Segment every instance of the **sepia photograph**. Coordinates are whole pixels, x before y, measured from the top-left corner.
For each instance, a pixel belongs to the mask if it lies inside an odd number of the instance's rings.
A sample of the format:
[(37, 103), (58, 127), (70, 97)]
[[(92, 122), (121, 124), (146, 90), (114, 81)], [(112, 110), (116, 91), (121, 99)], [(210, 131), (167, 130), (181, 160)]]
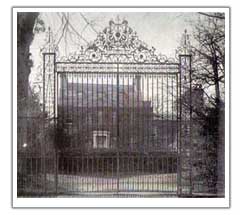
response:
[[(229, 200), (229, 151), (229, 124), (229, 109), (229, 8), (69, 8), (17, 8), (13, 9), (13, 43), (15, 60), (13, 89), (15, 93), (13, 115), (14, 124), (13, 137), (13, 198), (24, 202), (25, 207), (29, 199), (74, 201), (74, 207), (81, 207), (82, 202), (90, 202), (92, 197), (106, 206), (112, 207), (111, 201), (125, 201), (130, 198), (137, 202), (152, 200), (151, 207), (170, 207), (165, 201), (174, 201), (171, 207), (178, 206), (177, 201), (195, 199), (199, 203), (205, 200), (206, 207), (213, 201)], [(127, 206), (137, 206), (129, 202)]]

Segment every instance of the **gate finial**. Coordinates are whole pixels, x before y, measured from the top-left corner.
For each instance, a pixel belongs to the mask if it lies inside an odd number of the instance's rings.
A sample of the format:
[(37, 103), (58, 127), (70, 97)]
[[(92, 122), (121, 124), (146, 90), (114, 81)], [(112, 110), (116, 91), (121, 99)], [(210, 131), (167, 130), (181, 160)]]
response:
[(50, 27), (49, 25), (48, 29), (45, 34), (45, 40), (44, 38), (45, 42), (44, 44), (40, 49), (40, 51), (44, 53), (44, 52), (47, 53), (45, 52), (50, 53), (54, 53), (58, 52), (58, 47), (56, 42), (55, 41), (54, 37), (53, 32)]
[(177, 57), (178, 59), (178, 55), (190, 55), (191, 53), (191, 49), (190, 36), (187, 31), (187, 29), (185, 29), (181, 39), (180, 45), (177, 49), (176, 51)]

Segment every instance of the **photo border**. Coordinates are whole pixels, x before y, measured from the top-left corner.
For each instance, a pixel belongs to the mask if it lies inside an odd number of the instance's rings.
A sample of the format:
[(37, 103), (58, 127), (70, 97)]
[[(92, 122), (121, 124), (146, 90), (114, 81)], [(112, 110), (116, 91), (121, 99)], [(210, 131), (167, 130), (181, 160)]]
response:
[[(231, 8), (227, 6), (198, 6), (163, 6), (165, 7), (154, 6), (72, 6), (68, 7), (44, 6), (15, 6), (11, 7), (12, 17), (12, 78), (11, 82), (12, 88), (12, 103), (11, 107), (12, 115), (12, 124), (11, 128), (12, 138), (11, 150), (12, 172), (11, 178), (12, 180), (12, 207), (15, 208), (230, 208), (231, 204), (231, 122), (231, 53)], [(57, 11), (68, 12), (80, 11), (89, 12), (105, 12), (103, 9), (110, 12), (115, 12), (113, 9), (117, 10), (116, 12), (136, 12), (135, 9), (139, 12), (199, 12), (199, 8), (203, 12), (225, 12), (225, 70), (225, 84), (225, 164), (225, 198), (81, 198), (47, 198), (17, 198), (17, 146), (16, 148), (17, 140), (17, 24), (17, 12), (53, 12)]]

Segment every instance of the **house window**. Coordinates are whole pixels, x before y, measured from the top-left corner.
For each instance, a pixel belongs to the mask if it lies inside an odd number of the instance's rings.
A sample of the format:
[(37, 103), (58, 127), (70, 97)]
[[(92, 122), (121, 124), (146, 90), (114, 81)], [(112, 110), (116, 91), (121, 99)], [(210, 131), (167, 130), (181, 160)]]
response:
[(110, 132), (108, 131), (93, 131), (93, 148), (98, 149), (104, 149), (104, 148), (106, 149), (110, 147)]
[(97, 135), (96, 138), (96, 142), (97, 148), (105, 148), (106, 143), (107, 139), (107, 136), (101, 135)]

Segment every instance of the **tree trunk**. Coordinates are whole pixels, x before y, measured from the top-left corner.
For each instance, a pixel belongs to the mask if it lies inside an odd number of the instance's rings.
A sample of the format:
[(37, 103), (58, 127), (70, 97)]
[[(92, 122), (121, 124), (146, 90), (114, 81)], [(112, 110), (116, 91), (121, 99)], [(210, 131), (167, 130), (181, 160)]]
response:
[(34, 37), (33, 29), (35, 24), (35, 21), (38, 16), (38, 13), (26, 13), (18, 12), (17, 17), (17, 104), (18, 116), (26, 116), (27, 114), (27, 110), (26, 108), (28, 96), (28, 91), (29, 85), (28, 80), (31, 69), (32, 63), (30, 59), (30, 54), (29, 49), (31, 44)]

